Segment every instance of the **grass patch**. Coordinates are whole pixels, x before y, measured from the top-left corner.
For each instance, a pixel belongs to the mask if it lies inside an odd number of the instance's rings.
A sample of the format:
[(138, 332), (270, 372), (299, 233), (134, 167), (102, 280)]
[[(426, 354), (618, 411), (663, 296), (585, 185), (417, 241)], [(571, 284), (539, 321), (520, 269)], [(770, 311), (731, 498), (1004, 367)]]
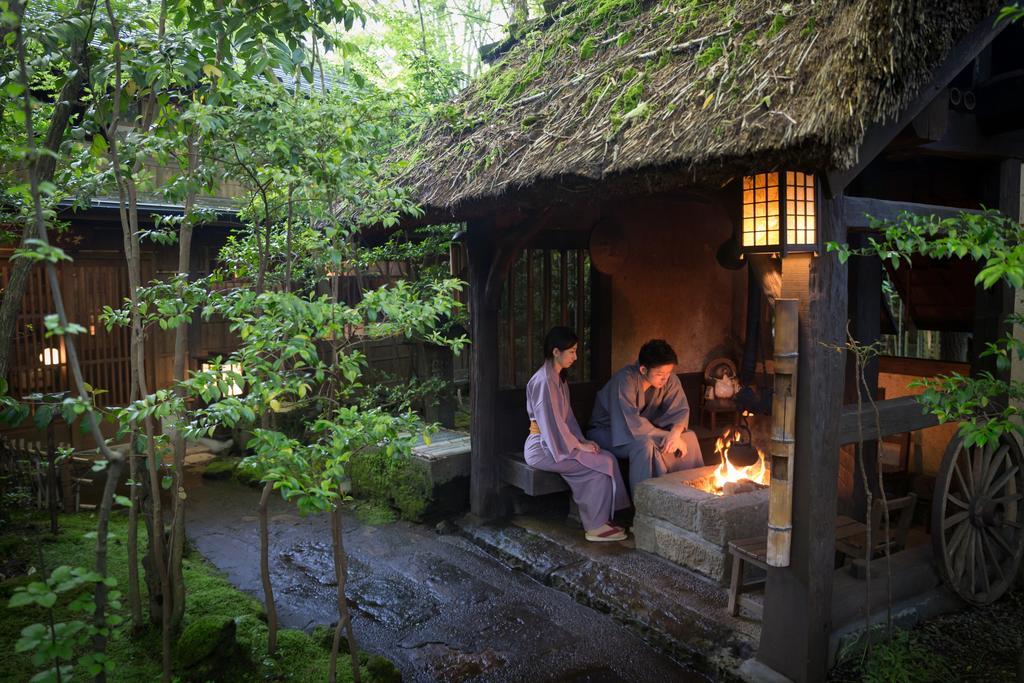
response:
[(240, 459), (236, 458), (218, 458), (209, 462), (205, 467), (202, 474), (202, 478), (217, 480), (230, 478), (238, 466)]
[[(183, 561), (187, 593), (184, 631), (195, 641), (200, 629), (222, 634), (234, 627), (234, 645), (212, 679), (229, 683), (258, 680), (280, 680), (303, 681), (326, 680), (330, 653), (302, 631), (280, 630), (277, 655), (271, 659), (266, 654), (267, 630), (262, 603), (234, 588), (219, 571), (193, 552)], [(27, 654), (16, 653), (13, 648), (23, 627), (47, 620), (47, 613), (39, 608), (8, 609), (7, 602), (15, 587), (44, 576), (60, 565), (92, 567), (96, 541), (82, 537), (96, 527), (96, 515), (62, 515), (60, 519), (61, 534), (55, 539), (45, 530), (47, 521), (38, 514), (21, 518), (5, 530), (0, 545), (14, 550), (32, 574), (12, 577), (0, 583), (0, 644), (0, 667), (4, 680), (28, 681), (37, 671)], [(126, 516), (118, 514), (111, 519), (110, 574), (118, 580), (118, 589), (124, 593), (122, 615), (127, 622), (116, 630), (107, 650), (116, 665), (108, 680), (130, 682), (160, 680), (160, 632), (152, 626), (136, 637), (128, 633)], [(393, 680), (394, 669), (374, 659), (375, 668), (366, 668), (370, 658), (363, 654), (363, 678), (369, 681)], [(343, 654), (338, 661), (339, 680), (352, 680), (348, 656)], [(65, 600), (54, 606), (54, 618), (59, 622), (70, 618)], [(175, 652), (176, 661), (189, 658), (190, 652)], [(75, 680), (88, 680), (86, 673), (77, 670)], [(146, 589), (140, 586), (146, 613)], [(144, 545), (144, 531), (140, 528), (140, 545)]]

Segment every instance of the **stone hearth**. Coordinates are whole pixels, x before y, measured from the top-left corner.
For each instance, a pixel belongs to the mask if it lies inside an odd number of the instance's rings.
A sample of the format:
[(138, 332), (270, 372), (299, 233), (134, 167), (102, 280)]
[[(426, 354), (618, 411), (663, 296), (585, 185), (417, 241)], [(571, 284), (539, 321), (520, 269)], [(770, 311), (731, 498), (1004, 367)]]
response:
[(685, 483), (709, 477), (717, 466), (709, 466), (674, 473), (642, 482), (635, 490), (634, 503), (636, 512), (633, 529), (637, 548), (656, 554), (701, 573), (723, 584), (728, 581), (731, 558), (726, 550), (729, 540), (766, 534), (769, 494), (768, 488), (738, 494), (718, 496), (693, 487)]

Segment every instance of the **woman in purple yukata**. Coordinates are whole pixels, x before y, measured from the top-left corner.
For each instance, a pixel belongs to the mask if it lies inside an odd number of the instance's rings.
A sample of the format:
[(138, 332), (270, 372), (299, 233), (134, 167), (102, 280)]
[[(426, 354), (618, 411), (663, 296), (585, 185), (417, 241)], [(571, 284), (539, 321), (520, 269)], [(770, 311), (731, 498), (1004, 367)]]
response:
[(554, 326), (544, 339), (545, 362), (527, 383), (527, 410), (530, 420), (530, 433), (524, 447), (524, 459), (531, 467), (560, 474), (569, 485), (579, 509), (587, 540), (597, 542), (626, 540), (626, 532), (611, 521), (615, 511), (630, 506), (630, 501), (614, 456), (583, 436), (570, 404), (566, 371), (577, 359), (578, 337), (570, 328)]

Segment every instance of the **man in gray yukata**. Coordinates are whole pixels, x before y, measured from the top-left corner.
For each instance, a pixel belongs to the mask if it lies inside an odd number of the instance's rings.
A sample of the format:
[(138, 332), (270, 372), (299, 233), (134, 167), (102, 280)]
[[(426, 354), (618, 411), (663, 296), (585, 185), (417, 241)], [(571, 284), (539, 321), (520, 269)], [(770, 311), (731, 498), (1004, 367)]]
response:
[(704, 466), (699, 444), (694, 432), (688, 429), (690, 409), (679, 379), (674, 373), (677, 357), (670, 345), (663, 340), (654, 339), (644, 344), (638, 356), (638, 361), (619, 370), (597, 394), (588, 438), (614, 454), (620, 461), (628, 460), (631, 493), (640, 482), (670, 472)]

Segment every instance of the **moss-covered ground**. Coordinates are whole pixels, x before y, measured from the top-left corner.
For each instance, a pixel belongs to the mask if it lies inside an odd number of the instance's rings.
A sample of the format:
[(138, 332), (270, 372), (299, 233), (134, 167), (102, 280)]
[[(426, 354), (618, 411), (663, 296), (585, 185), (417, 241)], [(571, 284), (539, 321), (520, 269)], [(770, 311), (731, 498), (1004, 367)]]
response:
[[(271, 659), (266, 654), (267, 628), (262, 603), (234, 588), (218, 571), (193, 552), (183, 561), (187, 593), (184, 631), (190, 626), (224, 622), (222, 616), (234, 621), (236, 646), (223, 653), (231, 659), (227, 666), (220, 666), (215, 681), (285, 680), (298, 681), (326, 681), (330, 652), (306, 633), (290, 630), (279, 630), (277, 655)], [(96, 542), (84, 536), (95, 529), (96, 521), (94, 514), (64, 515), (60, 519), (61, 534), (53, 539), (42, 515), (19, 516), (4, 525), (0, 540), (5, 556), (5, 567), (18, 567), (19, 575), (6, 576), (0, 587), (0, 679), (27, 682), (37, 671), (27, 654), (16, 653), (14, 647), (22, 629), (35, 622), (44, 623), (48, 615), (42, 609), (8, 608), (7, 603), (14, 590), (61, 565), (93, 567)], [(107, 680), (131, 682), (160, 680), (160, 632), (151, 626), (135, 637), (128, 634), (127, 567), (127, 517), (115, 514), (111, 524), (110, 574), (118, 580), (118, 589), (124, 593), (122, 615), (127, 623), (117, 630), (107, 649), (116, 666)], [(362, 655), (364, 681), (394, 680), (396, 673), (384, 658)], [(339, 680), (352, 680), (348, 655), (341, 655), (338, 662)], [(71, 618), (62, 600), (53, 608), (56, 622)], [(191, 653), (175, 651), (176, 675), (181, 675), (180, 662), (191, 658)], [(89, 679), (83, 672), (76, 680)], [(145, 610), (146, 593), (141, 587)]]
[(903, 681), (907, 683), (930, 683), (934, 681), (950, 681), (987, 683), (997, 681), (1022, 681), (1024, 676), (1024, 590), (1017, 588), (993, 604), (982, 607), (973, 607), (931, 619), (908, 631), (896, 630), (892, 640), (877, 642), (866, 655), (860, 645), (850, 650), (831, 673), (829, 680), (836, 683)]

